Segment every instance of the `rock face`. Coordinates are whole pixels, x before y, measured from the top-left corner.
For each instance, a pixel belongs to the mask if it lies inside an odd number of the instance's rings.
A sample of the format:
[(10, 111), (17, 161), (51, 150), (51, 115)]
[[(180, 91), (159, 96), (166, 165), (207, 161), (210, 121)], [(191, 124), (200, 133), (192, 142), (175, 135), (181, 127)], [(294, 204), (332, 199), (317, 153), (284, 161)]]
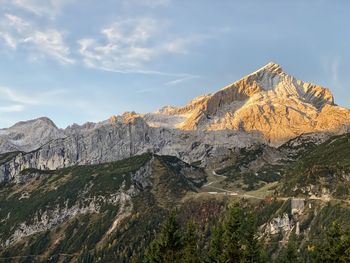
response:
[(20, 122), (9, 128), (5, 129), (0, 129), (0, 154), (3, 153), (15, 151), (20, 151), (27, 152), (35, 150), (41, 146), (55, 139), (61, 138), (65, 138), (64, 132), (56, 127), (56, 125), (49, 119), (45, 117), (41, 118), (24, 122)]
[(97, 123), (87, 123), (81, 126), (74, 124), (63, 130), (58, 129), (49, 119), (45, 118), (19, 123), (7, 129), (0, 130), (0, 153), (21, 151), (12, 159), (0, 155), (0, 183), (14, 178), (22, 171), (29, 168), (44, 169), (56, 169), (75, 165), (94, 164), (113, 161), (148, 152), (164, 155), (173, 155), (187, 162), (195, 162), (203, 166), (209, 167), (228, 159), (237, 149), (263, 144), (278, 146), (302, 134), (309, 133), (332, 133), (346, 131), (350, 120), (350, 111), (334, 104), (332, 93), (328, 89), (298, 80), (284, 72), (280, 66), (270, 62), (264, 67), (215, 93), (198, 97), (185, 106), (179, 108), (168, 106), (154, 113), (140, 114), (128, 112), (120, 116), (113, 116), (108, 120)]
[(262, 138), (254, 134), (243, 133), (234, 131), (198, 131), (192, 132), (173, 129), (157, 128), (150, 127), (143, 118), (135, 116), (131, 118), (128, 114), (128, 117), (119, 116), (115, 120), (101, 123), (89, 128), (84, 127), (80, 129), (76, 127), (70, 129), (65, 138), (56, 139), (42, 146), (37, 150), (26, 153), (19, 153), (11, 160), (1, 164), (0, 161), (0, 183), (15, 179), (17, 182), (16, 176), (22, 171), (29, 168), (33, 168), (43, 170), (52, 170), (77, 165), (95, 164), (114, 161), (141, 154), (147, 152), (151, 152), (163, 155), (169, 155), (176, 156), (188, 162), (192, 162), (200, 160), (204, 166), (218, 157), (213, 153), (223, 151), (229, 152), (237, 147), (244, 147), (261, 142)]
[[(184, 130), (228, 130), (259, 131), (270, 144), (276, 146), (282, 144), (290, 139), (305, 133), (316, 132), (337, 131), (350, 122), (350, 111), (334, 104), (333, 94), (328, 89), (298, 80), (284, 72), (280, 66), (270, 62), (264, 67), (215, 93), (211, 95), (202, 96), (192, 101), (186, 106), (182, 108), (164, 108), (160, 114), (171, 116), (172, 119), (183, 118), (174, 126)], [(153, 119), (146, 115), (146, 119)]]
[[(39, 183), (46, 177), (45, 172), (36, 171), (35, 179), (30, 179), (23, 185), (12, 185), (7, 188), (9, 195), (1, 193), (0, 198), (2, 204), (0, 218), (0, 222), (7, 225), (7, 231), (0, 232), (0, 250), (29, 236), (45, 231), (51, 230), (58, 225), (62, 225), (71, 219), (81, 215), (92, 214), (96, 217), (102, 216), (113, 207), (117, 212), (107, 233), (112, 233), (119, 222), (133, 212), (133, 198), (147, 192), (152, 192), (156, 198), (162, 197), (161, 193), (165, 193), (168, 198), (180, 198), (188, 192), (195, 192), (206, 180), (206, 175), (203, 169), (185, 163), (175, 157), (146, 154), (130, 158), (115, 163), (104, 164), (91, 167), (77, 167), (66, 170), (51, 171), (45, 183)], [(17, 214), (18, 210), (25, 210), (27, 216), (23, 217)], [(162, 188), (157, 190), (157, 185), (161, 183)], [(17, 195), (17, 191), (22, 193)]]

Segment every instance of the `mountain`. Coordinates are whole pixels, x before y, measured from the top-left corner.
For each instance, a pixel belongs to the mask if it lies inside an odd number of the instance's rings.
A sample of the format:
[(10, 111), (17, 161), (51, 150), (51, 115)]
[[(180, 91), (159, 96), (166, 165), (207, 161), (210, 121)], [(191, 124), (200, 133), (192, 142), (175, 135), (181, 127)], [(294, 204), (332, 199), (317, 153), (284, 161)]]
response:
[(164, 155), (172, 155), (190, 163), (196, 163), (204, 167), (223, 167), (243, 149), (260, 145), (279, 146), (291, 139), (307, 133), (326, 133), (330, 134), (346, 132), (350, 123), (350, 110), (335, 105), (332, 93), (328, 89), (298, 80), (284, 72), (280, 66), (272, 62), (257, 71), (212, 94), (198, 97), (185, 106), (179, 108), (168, 106), (154, 113), (142, 114), (127, 112), (120, 116), (113, 116), (108, 120), (97, 123), (87, 123), (81, 126), (74, 124), (63, 130), (58, 129), (49, 119), (45, 118), (19, 123), (10, 128), (0, 130), (0, 153), (17, 151), (17, 154), (0, 156), (0, 182), (11, 181), (23, 170), (28, 168), (43, 169), (57, 169), (75, 165), (96, 164), (118, 160), (148, 152)]
[(90, 128), (82, 127), (69, 128), (69, 132), (66, 132), (66, 137), (53, 140), (30, 152), (19, 152), (11, 153), (11, 159), (8, 154), (0, 155), (0, 182), (7, 182), (13, 180), (17, 181), (17, 176), (22, 170), (30, 168), (45, 170), (52, 170), (76, 165), (97, 164), (119, 160), (144, 153), (151, 152), (162, 155), (172, 155), (190, 163), (198, 161), (205, 166), (232, 153), (236, 147), (245, 147), (256, 143), (260, 143), (260, 138), (253, 135), (242, 132), (232, 131), (196, 131), (192, 132), (173, 129), (157, 128), (149, 126), (144, 119), (134, 114), (125, 114), (117, 118), (88, 127)]
[[(157, 113), (146, 115), (148, 123), (166, 127), (170, 125), (183, 130), (208, 130), (212, 131), (225, 130), (241, 130), (249, 132), (260, 132), (270, 145), (280, 145), (287, 141), (304, 133), (329, 131), (335, 132), (350, 123), (350, 110), (335, 105), (333, 96), (330, 90), (317, 85), (301, 81), (285, 73), (281, 67), (274, 63), (270, 63), (255, 72), (225, 87), (212, 95), (201, 96), (191, 101), (187, 106), (179, 108), (166, 107)], [(156, 114), (161, 116), (158, 121), (154, 121)]]
[(7, 129), (0, 129), (0, 154), (3, 153), (15, 151), (20, 151), (27, 152), (35, 150), (41, 146), (55, 139), (61, 138), (65, 137), (64, 132), (56, 127), (56, 125), (49, 119), (45, 117), (44, 117), (28, 121), (20, 122)]
[[(259, 228), (255, 234), (259, 237), (269, 258), (269, 262), (280, 262), (275, 259), (282, 255), (292, 235), (298, 236), (295, 245), (301, 258), (308, 259), (311, 253), (310, 247), (316, 245), (322, 235), (335, 220), (346, 226), (350, 215), (349, 201), (349, 133), (327, 139), (328, 135), (309, 134), (300, 136), (277, 148), (260, 145), (247, 149), (241, 149), (231, 166), (226, 167), (220, 175), (186, 163), (175, 157), (155, 155), (148, 153), (105, 164), (76, 166), (52, 171), (32, 169), (24, 169), (18, 176), (18, 182), (0, 186), (0, 260), (4, 259), (8, 262), (143, 262), (145, 250), (161, 229), (161, 225), (169, 212), (176, 206), (181, 229), (190, 221), (196, 223), (198, 234), (198, 248), (204, 258), (211, 244), (209, 239), (217, 225), (225, 219), (225, 212), (229, 207), (237, 205), (255, 214)], [(231, 177), (240, 174), (248, 175), (250, 169), (257, 169), (257, 175), (248, 179), (248, 187), (252, 179), (266, 182), (255, 191), (246, 190), (237, 192), (230, 188)], [(277, 164), (273, 162), (278, 155), (281, 162)], [(322, 189), (331, 189), (327, 193)]]
[[(194, 222), (197, 238), (190, 238), (196, 244), (190, 248), (201, 251), (201, 261), (210, 262), (207, 251), (220, 244), (214, 240), (229, 231), (219, 228), (233, 216), (230, 209), (239, 206), (243, 209), (249, 224), (255, 225), (247, 235), (259, 238), (244, 248), (261, 246), (266, 253), (269, 262), (281, 262), (280, 258), (294, 249), (300, 259), (309, 260), (321, 239), (328, 238), (325, 233), (336, 221), (349, 230), (350, 166), (350, 111), (336, 105), (332, 94), (328, 89), (298, 80), (284, 72), (278, 64), (270, 63), (257, 71), (212, 94), (197, 97), (182, 107), (167, 106), (155, 112), (143, 114), (128, 112), (97, 123), (74, 124), (60, 130), (48, 117), (19, 123), (9, 128), (0, 130), (0, 261), (13, 262), (143, 262), (145, 253), (167, 223), (166, 215), (175, 209), (180, 233), (186, 232), (187, 222)], [(255, 223), (248, 220), (250, 214), (255, 215)]]
[[(53, 254), (65, 254), (74, 261), (84, 248), (105, 247), (115, 239), (124, 241), (118, 243), (118, 250), (122, 253), (128, 245), (138, 251), (137, 244), (145, 239), (149, 240), (152, 233), (152, 228), (169, 209), (180, 202), (187, 194), (196, 193), (206, 180), (204, 169), (189, 165), (174, 157), (144, 154), (120, 161), (101, 165), (73, 167), (55, 171), (44, 171), (32, 169), (24, 170), (21, 175), (26, 178), (25, 184), (15, 184), (1, 189), (0, 194), (0, 261), (5, 256), (9, 258), (13, 255), (16, 260), (29, 254), (41, 255), (33, 262), (47, 262)], [(126, 231), (119, 232), (119, 225), (124, 226)]]

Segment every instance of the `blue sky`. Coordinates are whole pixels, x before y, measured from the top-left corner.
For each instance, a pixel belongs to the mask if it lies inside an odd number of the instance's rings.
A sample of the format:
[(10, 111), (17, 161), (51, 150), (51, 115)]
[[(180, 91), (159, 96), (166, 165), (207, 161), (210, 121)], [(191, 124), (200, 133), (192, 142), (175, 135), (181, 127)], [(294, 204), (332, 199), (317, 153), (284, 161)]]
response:
[(19, 121), (48, 115), (59, 127), (65, 127), (69, 124), (103, 120), (114, 114), (120, 114), (125, 111), (148, 112), (165, 105), (183, 105), (195, 96), (213, 92), (272, 61), (278, 63), (289, 73), (300, 79), (329, 87), (333, 92), (337, 103), (350, 108), (348, 87), (350, 82), (350, 35), (348, 31), (350, 24), (350, 1), (300, 0), (152, 0), (0, 0), (0, 127), (7, 127)]

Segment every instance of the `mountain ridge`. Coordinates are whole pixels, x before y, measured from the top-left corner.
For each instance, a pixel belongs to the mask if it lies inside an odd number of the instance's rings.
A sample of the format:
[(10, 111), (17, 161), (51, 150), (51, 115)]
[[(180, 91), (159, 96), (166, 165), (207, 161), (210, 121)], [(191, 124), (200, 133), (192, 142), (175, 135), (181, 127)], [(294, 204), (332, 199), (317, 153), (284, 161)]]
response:
[(133, 112), (127, 112), (119, 116), (112, 116), (107, 120), (97, 123), (74, 124), (63, 130), (57, 128), (51, 120), (45, 118), (19, 123), (7, 129), (0, 130), (0, 153), (19, 152), (12, 160), (0, 165), (0, 183), (14, 178), (20, 171), (27, 168), (44, 169), (56, 169), (77, 165), (94, 164), (115, 161), (147, 152), (151, 152), (162, 155), (173, 155), (188, 163), (196, 162), (205, 167), (215, 166), (229, 159), (243, 148), (266, 144), (273, 147), (277, 147), (294, 138), (303, 134), (316, 133), (339, 134), (347, 131), (350, 123), (350, 110), (336, 105), (332, 93), (326, 88), (298, 80), (284, 72), (280, 65), (273, 63), (269, 64), (214, 93), (197, 97), (182, 108), (167, 106), (153, 113), (140, 114)]

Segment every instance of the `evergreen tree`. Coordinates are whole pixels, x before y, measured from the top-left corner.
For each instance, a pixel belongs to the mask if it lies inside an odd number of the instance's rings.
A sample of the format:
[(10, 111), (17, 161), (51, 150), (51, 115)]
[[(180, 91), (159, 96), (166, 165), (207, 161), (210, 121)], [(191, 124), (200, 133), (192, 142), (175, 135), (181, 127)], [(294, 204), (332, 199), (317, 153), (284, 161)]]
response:
[(223, 244), (223, 251), (221, 257), (221, 262), (230, 263), (237, 263), (241, 262), (242, 258), (243, 232), (242, 225), (243, 227), (243, 213), (242, 209), (237, 206), (233, 206), (235, 207), (230, 208), (224, 221), (223, 226), (223, 236), (222, 240)]
[(145, 259), (144, 261), (147, 263), (167, 263), (180, 262), (182, 244), (181, 239), (181, 233), (178, 224), (176, 220), (176, 212), (177, 211), (173, 210), (165, 221), (162, 226), (161, 231), (157, 238), (153, 241), (151, 243), (148, 249), (146, 250)]
[(257, 237), (257, 230), (258, 232), (256, 218), (250, 213), (245, 216), (244, 227), (244, 239), (245, 237), (244, 246), (244, 257), (243, 262), (252, 263), (260, 263), (267, 262), (267, 257), (263, 250), (259, 241)]
[(326, 232), (324, 237), (320, 241), (315, 244), (315, 249), (313, 255), (313, 262), (324, 262), (328, 263), (343, 262), (350, 262), (350, 233), (343, 228), (338, 222), (333, 222), (332, 224)]
[(183, 253), (182, 262), (187, 263), (199, 263), (201, 262), (198, 251), (197, 246), (198, 242), (198, 238), (195, 225), (192, 220), (190, 220), (187, 225), (184, 235), (183, 240)]
[(221, 223), (218, 224), (218, 225), (212, 228), (211, 233), (209, 249), (208, 254), (208, 260), (206, 261), (213, 263), (221, 263), (221, 257), (223, 249), (222, 236), (223, 238), (223, 228)]
[(302, 262), (299, 251), (298, 250), (297, 237), (295, 233), (296, 232), (292, 232), (289, 238), (287, 246), (282, 250), (277, 260), (278, 263), (297, 263)]
[(248, 214), (241, 208), (237, 206), (234, 206), (227, 211), (223, 221), (218, 224), (212, 231), (208, 256), (208, 262), (215, 263), (228, 263), (245, 262), (249, 263), (254, 262), (254, 263), (267, 262), (266, 257), (256, 236), (257, 230), (256, 221), (252, 214)]

